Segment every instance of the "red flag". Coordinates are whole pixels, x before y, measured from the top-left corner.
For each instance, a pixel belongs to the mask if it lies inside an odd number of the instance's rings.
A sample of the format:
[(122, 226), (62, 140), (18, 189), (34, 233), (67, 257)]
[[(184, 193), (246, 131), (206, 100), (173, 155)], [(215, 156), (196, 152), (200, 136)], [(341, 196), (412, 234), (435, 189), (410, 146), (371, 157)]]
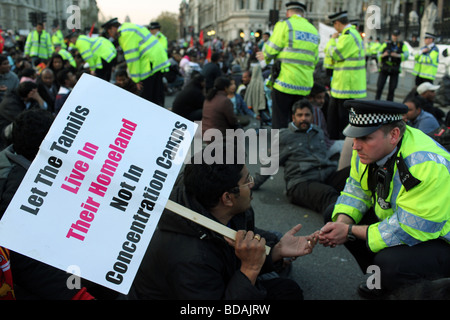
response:
[(199, 38), (199, 42), (202, 47), (204, 44), (204, 39), (203, 30), (201, 30), (200, 33)]
[(190, 45), (189, 47), (191, 48), (194, 47), (194, 41), (193, 36), (191, 36)]
[(95, 25), (95, 22), (94, 22), (91, 27), (89, 35), (89, 37), (91, 37), (93, 33)]
[(211, 45), (209, 45), (207, 54), (206, 58), (208, 62), (211, 62), (211, 58), (212, 54)]

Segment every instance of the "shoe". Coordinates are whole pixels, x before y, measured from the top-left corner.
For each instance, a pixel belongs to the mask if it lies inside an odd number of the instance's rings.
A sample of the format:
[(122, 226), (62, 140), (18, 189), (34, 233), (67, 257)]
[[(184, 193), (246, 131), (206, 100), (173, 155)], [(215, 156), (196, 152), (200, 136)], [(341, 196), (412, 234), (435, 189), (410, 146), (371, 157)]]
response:
[(369, 300), (382, 300), (387, 296), (386, 292), (382, 289), (370, 289), (368, 288), (366, 282), (362, 282), (358, 287), (357, 291), (360, 297)]

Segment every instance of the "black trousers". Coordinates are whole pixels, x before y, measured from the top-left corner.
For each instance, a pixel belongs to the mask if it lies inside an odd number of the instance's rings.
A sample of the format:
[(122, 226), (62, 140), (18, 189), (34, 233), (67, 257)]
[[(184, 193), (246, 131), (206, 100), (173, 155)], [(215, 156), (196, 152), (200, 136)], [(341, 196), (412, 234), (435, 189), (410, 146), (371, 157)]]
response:
[(331, 97), (329, 105), (327, 112), (327, 129), (331, 140), (341, 140), (346, 139), (342, 132), (349, 123), (349, 112), (344, 106), (345, 101), (352, 99), (338, 99)]
[(112, 70), (115, 64), (116, 60), (117, 59), (114, 59), (109, 63), (103, 59), (102, 60), (102, 69), (97, 69), (95, 72), (96, 76), (104, 80), (109, 82), (111, 80)]
[(345, 186), (346, 180), (349, 176), (350, 172), (350, 166), (341, 170), (335, 172), (327, 178), (324, 182), (312, 181), (303, 182), (296, 185), (287, 192), (288, 197), (292, 203), (315, 211), (323, 215), (328, 207), (335, 204), (338, 197)]
[[(389, 291), (393, 291), (402, 287), (417, 283), (423, 280), (433, 280), (443, 278), (450, 277), (450, 244), (441, 239), (437, 239), (420, 243), (413, 246), (402, 245), (386, 248), (376, 253), (369, 250), (365, 241), (359, 240), (344, 243), (346, 247), (356, 260), (363, 273), (367, 273), (367, 268), (372, 265), (380, 267), (380, 274), (381, 288)], [(359, 224), (362, 225), (369, 225), (378, 222), (374, 212), (370, 210)], [(330, 213), (329, 218), (332, 218)]]
[(298, 95), (292, 95), (281, 92), (273, 88), (271, 96), (272, 98), (272, 129), (276, 129), (287, 128), (289, 123), (292, 121), (292, 107), (294, 103), (304, 98), (304, 96)]
[(394, 93), (396, 89), (398, 84), (399, 74), (398, 72), (389, 73), (385, 72), (380, 72), (379, 75), (377, 83), (377, 90), (375, 98), (376, 100), (380, 100), (384, 87), (388, 77), (389, 77), (389, 86), (387, 98), (386, 100), (389, 101), (394, 101)]
[(431, 82), (429, 83), (433, 84), (433, 80), (428, 79), (419, 77), (420, 76), (416, 76), (415, 82), (416, 86), (418, 86), (423, 83), (426, 82)]
[(156, 73), (142, 81), (143, 87), (141, 96), (145, 99), (158, 105), (164, 107), (165, 100), (165, 96), (164, 92), (165, 90), (163, 80), (163, 72), (156, 72)]

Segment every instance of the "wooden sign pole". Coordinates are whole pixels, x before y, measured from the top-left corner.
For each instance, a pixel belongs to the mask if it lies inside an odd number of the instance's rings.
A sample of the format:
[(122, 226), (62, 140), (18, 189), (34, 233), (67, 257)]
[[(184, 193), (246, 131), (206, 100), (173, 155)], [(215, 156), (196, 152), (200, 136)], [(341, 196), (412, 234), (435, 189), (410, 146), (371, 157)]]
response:
[[(235, 240), (236, 235), (236, 231), (206, 217), (185, 207), (178, 204), (168, 199), (166, 206), (167, 209), (173, 212), (206, 228), (220, 234), (233, 240)], [(266, 245), (266, 255), (269, 255), (271, 248)]]

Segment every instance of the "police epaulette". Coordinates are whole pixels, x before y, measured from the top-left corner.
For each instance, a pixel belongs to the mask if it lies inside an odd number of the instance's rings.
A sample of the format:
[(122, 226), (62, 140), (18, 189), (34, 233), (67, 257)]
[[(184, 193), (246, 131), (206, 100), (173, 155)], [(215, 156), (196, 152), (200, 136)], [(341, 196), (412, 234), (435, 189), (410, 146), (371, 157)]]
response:
[(397, 158), (396, 157), (396, 162), (401, 182), (405, 188), (407, 192), (422, 182), (418, 179), (417, 179), (410, 173), (408, 168), (400, 152)]

